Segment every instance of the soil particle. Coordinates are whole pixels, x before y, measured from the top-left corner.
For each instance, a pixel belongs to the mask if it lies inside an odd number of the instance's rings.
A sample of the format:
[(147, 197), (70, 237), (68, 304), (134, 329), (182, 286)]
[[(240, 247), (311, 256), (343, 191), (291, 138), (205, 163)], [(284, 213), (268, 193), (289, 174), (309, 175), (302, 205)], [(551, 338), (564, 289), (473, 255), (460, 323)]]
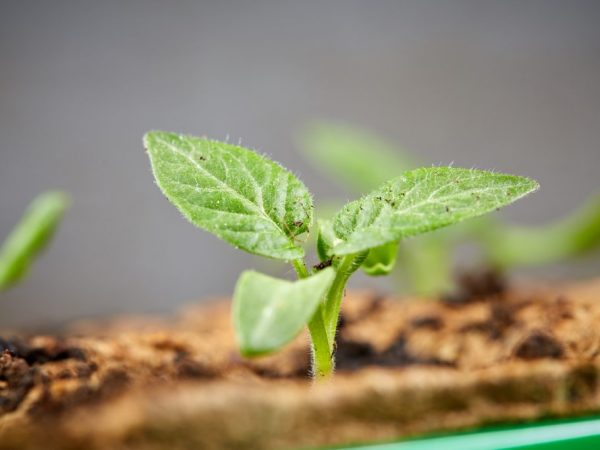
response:
[(131, 380), (130, 376), (124, 370), (118, 369), (113, 369), (107, 371), (98, 386), (92, 386), (88, 384), (82, 384), (73, 392), (68, 395), (63, 395), (59, 392), (56, 393), (52, 391), (50, 382), (42, 383), (43, 391), (39, 399), (30, 406), (28, 414), (33, 417), (53, 417), (59, 414), (68, 412), (73, 408), (79, 405), (86, 404), (99, 403), (123, 391), (129, 384)]
[(271, 369), (267, 367), (256, 367), (254, 366), (250, 367), (253, 373), (263, 378), (270, 379), (305, 379), (309, 376), (311, 368), (308, 365), (304, 367), (300, 367), (295, 371), (283, 374), (279, 371), (275, 369)]
[(457, 287), (455, 291), (445, 295), (441, 299), (444, 303), (450, 306), (458, 306), (480, 301), (484, 301), (491, 297), (503, 294), (507, 288), (507, 283), (502, 273), (497, 270), (487, 269), (488, 270), (462, 272), (457, 275)]
[(328, 259), (328, 260), (323, 261), (313, 266), (313, 269), (317, 271), (319, 271), (331, 266), (333, 261), (332, 259)]
[(420, 329), (424, 328), (432, 330), (437, 331), (443, 328), (444, 324), (442, 318), (436, 315), (426, 315), (420, 316), (415, 318), (410, 321), (410, 324), (413, 328)]
[(337, 330), (340, 332), (349, 325), (364, 320), (371, 315), (376, 313), (382, 309), (385, 303), (385, 296), (378, 293), (371, 296), (366, 306), (358, 315), (350, 317), (342, 310), (339, 317)]
[(445, 361), (435, 357), (422, 357), (412, 354), (409, 350), (407, 344), (407, 340), (404, 335), (400, 335), (393, 344), (382, 353), (379, 358), (379, 365), (391, 367), (414, 365), (437, 366), (453, 366), (454, 362)]
[(0, 337), (0, 352), (5, 353), (3, 352), (7, 352), (12, 355), (16, 355), (18, 351), (18, 349), (15, 345), (12, 339), (5, 340), (4, 338)]
[(375, 364), (378, 356), (372, 345), (368, 343), (350, 340), (347, 340), (340, 336), (337, 340), (335, 354), (337, 370), (348, 371), (356, 370), (361, 367)]
[(76, 347), (66, 346), (60, 339), (54, 338), (46, 338), (43, 345), (31, 345), (24, 340), (16, 338), (12, 338), (7, 340), (0, 338), (0, 350), (6, 351), (18, 358), (22, 358), (31, 366), (38, 364), (42, 364), (70, 359), (74, 359), (82, 361), (86, 361), (86, 356), (83, 350)]
[(552, 358), (556, 359), (561, 358), (564, 354), (563, 346), (553, 337), (546, 333), (536, 330), (518, 344), (514, 351), (514, 356), (518, 358), (529, 360), (543, 358)]
[(552, 311), (555, 317), (560, 320), (570, 320), (574, 319), (572, 308), (572, 304), (566, 297), (561, 295), (557, 297), (554, 303), (556, 307)]
[(597, 371), (593, 365), (584, 365), (577, 368), (568, 379), (566, 383), (567, 387), (567, 397), (570, 402), (575, 402), (585, 398), (589, 398), (591, 396), (597, 391), (598, 377)]
[[(4, 382), (4, 387), (0, 389), (0, 413), (16, 410), (31, 390), (37, 385), (43, 386), (43, 390), (48, 391), (51, 377), (58, 380), (75, 379), (88, 379), (97, 368), (96, 364), (87, 362), (87, 357), (84, 351), (77, 347), (67, 345), (60, 338), (48, 337), (39, 337), (33, 345), (26, 339), (18, 338), (0, 339), (0, 382)], [(58, 371), (52, 375), (43, 369), (44, 364), (62, 362), (72, 359), (74, 363)], [(47, 397), (47, 391), (41, 396), (44, 402)]]
[(175, 370), (178, 377), (188, 379), (209, 379), (217, 377), (219, 374), (216, 370), (191, 358), (187, 352), (180, 352), (175, 354), (174, 360)]
[(4, 351), (0, 357), (0, 381), (6, 382), (6, 389), (0, 389), (0, 413), (14, 411), (32, 388), (35, 384), (35, 380), (38, 374), (37, 369), (29, 367), (27, 363), (22, 359), (16, 357), (8, 351)]
[(468, 323), (461, 327), (459, 331), (463, 333), (474, 332), (486, 333), (491, 340), (497, 340), (503, 337), (506, 331), (518, 323), (514, 316), (517, 311), (526, 306), (529, 302), (524, 301), (517, 303), (506, 303), (498, 300), (489, 303), (489, 308), (488, 319), (481, 321)]
[(396, 367), (404, 367), (412, 365), (439, 366), (454, 366), (454, 363), (442, 360), (435, 357), (421, 357), (413, 354), (408, 348), (406, 339), (404, 335), (400, 335), (394, 342), (394, 343), (382, 352), (377, 352), (370, 343), (360, 342), (339, 338), (336, 350), (336, 369), (342, 371), (352, 371), (367, 366)]

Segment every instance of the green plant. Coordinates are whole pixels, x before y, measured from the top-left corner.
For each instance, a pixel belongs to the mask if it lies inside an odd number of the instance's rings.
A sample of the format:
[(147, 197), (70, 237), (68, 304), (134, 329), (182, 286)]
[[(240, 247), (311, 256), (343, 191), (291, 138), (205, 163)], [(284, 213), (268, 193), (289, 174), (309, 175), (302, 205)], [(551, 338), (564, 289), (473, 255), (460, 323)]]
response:
[(195, 225), (213, 233), (233, 246), (255, 254), (290, 262), (298, 275), (299, 281), (280, 280), (252, 271), (243, 272), (234, 292), (233, 321), (241, 354), (248, 356), (262, 355), (276, 350), (291, 340), (307, 325), (311, 337), (313, 353), (313, 375), (319, 379), (333, 373), (336, 331), (344, 289), (350, 276), (361, 266), (379, 272), (388, 272), (393, 265), (396, 245), (400, 240), (487, 213), (512, 202), (538, 188), (537, 182), (526, 178), (471, 169), (436, 167), (412, 170), (385, 182), (366, 196), (345, 205), (332, 220), (319, 222), (317, 249), (321, 262), (309, 271), (304, 260), (305, 253), (300, 237), (311, 230), (313, 211), (312, 198), (304, 184), (290, 172), (267, 158), (242, 147), (202, 138), (157, 131), (146, 133), (144, 140), (157, 184), (168, 199)]
[(23, 279), (27, 274), (36, 256), (47, 246), (68, 206), (68, 198), (63, 192), (49, 191), (41, 194), (32, 202), (21, 220), (7, 238), (0, 250), (0, 291), (7, 289)]
[[(450, 229), (428, 234), (400, 244), (398, 256), (408, 277), (411, 292), (428, 297), (438, 295), (452, 288), (451, 261), (453, 248), (463, 241), (473, 241), (479, 246), (487, 264), (498, 270), (507, 271), (518, 267), (547, 265), (583, 255), (600, 247), (600, 195), (596, 195), (568, 216), (556, 222), (539, 226), (512, 226), (488, 217), (466, 222)], [(391, 173), (399, 173), (416, 167), (415, 158), (405, 150), (389, 143), (378, 136), (355, 127), (331, 122), (318, 122), (306, 128), (301, 136), (300, 145), (308, 159), (329, 178), (358, 193), (368, 192), (389, 177)], [(370, 275), (377, 275), (377, 272), (364, 271)]]

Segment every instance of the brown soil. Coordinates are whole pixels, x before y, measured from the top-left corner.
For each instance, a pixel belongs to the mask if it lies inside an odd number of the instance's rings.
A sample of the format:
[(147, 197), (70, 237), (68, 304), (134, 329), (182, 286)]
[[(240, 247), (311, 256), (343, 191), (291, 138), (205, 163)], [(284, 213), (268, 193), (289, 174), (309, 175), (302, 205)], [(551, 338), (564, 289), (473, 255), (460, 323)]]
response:
[(600, 280), (573, 286), (521, 289), (505, 292), (494, 279), (439, 302), (405, 301), (369, 294), (352, 294), (345, 301), (336, 353), (338, 374), (328, 383), (314, 385), (308, 378), (310, 354), (304, 334), (279, 354), (248, 362), (237, 355), (231, 328), (227, 301), (187, 309), (175, 318), (125, 318), (105, 323), (80, 323), (58, 336), (21, 336), (0, 338), (0, 449), (189, 449), (283, 449), (379, 440), (427, 432), (476, 426), (487, 423), (576, 414), (600, 410)]

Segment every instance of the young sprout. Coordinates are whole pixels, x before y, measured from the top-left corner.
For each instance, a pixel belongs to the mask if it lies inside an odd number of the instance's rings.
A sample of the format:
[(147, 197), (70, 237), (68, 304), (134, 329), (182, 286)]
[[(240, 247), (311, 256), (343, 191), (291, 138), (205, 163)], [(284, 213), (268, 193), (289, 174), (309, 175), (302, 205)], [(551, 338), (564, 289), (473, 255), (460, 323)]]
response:
[(41, 194), (31, 203), (22, 219), (7, 238), (0, 250), (0, 291), (7, 289), (23, 279), (27, 274), (36, 256), (47, 246), (67, 208), (69, 203), (67, 195), (61, 192), (53, 191), (48, 191)]
[(170, 201), (195, 225), (211, 232), (232, 245), (251, 253), (290, 262), (297, 274), (298, 281), (281, 280), (252, 271), (244, 272), (236, 284), (233, 301), (233, 324), (241, 353), (246, 356), (263, 355), (277, 350), (290, 341), (307, 325), (311, 337), (314, 378), (325, 378), (333, 373), (335, 342), (341, 304), (347, 281), (358, 268), (387, 273), (394, 264), (395, 247), (400, 240), (484, 214), (511, 203), (538, 188), (536, 181), (521, 177), (470, 169), (435, 167), (412, 170), (385, 182), (371, 193), (343, 207), (332, 220), (319, 222), (317, 248), (322, 263), (310, 271), (304, 261), (305, 253), (298, 236), (311, 230), (313, 209), (312, 198), (304, 184), (290, 172), (267, 158), (242, 147), (207, 139), (165, 132), (155, 131), (145, 134), (144, 141), (158, 186)]
[(600, 195), (596, 194), (590, 198), (568, 216), (555, 222), (540, 226), (508, 226), (497, 223), (487, 227), (482, 227), (476, 230), (488, 259), (496, 267), (503, 269), (522, 266), (538, 266), (563, 261), (570, 258), (574, 258), (587, 254), (600, 247)]
[[(398, 257), (402, 264), (403, 272), (408, 276), (412, 293), (425, 296), (436, 296), (452, 289), (451, 263), (452, 249), (462, 241), (473, 241), (480, 247), (486, 262), (494, 268), (505, 271), (521, 266), (540, 266), (575, 258), (598, 249), (600, 245), (600, 195), (597, 194), (568, 216), (556, 222), (537, 226), (519, 227), (506, 224), (488, 217), (466, 222), (450, 229), (424, 235), (399, 245)], [(329, 177), (356, 192), (368, 192), (390, 177), (390, 173), (401, 173), (415, 167), (414, 157), (405, 150), (386, 142), (378, 136), (351, 126), (329, 122), (320, 122), (307, 127), (301, 137), (300, 145), (307, 157)], [(363, 264), (363, 269), (369, 276), (384, 273), (378, 270), (369, 271)], [(392, 257), (390, 247), (388, 257)]]

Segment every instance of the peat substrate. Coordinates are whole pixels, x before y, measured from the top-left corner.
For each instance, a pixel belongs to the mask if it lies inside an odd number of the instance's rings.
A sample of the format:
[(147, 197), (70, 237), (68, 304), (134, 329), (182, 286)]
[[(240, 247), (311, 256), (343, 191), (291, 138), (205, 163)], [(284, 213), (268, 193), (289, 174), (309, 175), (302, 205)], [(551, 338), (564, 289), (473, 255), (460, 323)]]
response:
[(301, 335), (283, 351), (272, 356), (250, 360), (242, 359), (237, 352), (230, 320), (229, 302), (224, 300), (186, 308), (174, 317), (123, 317), (101, 322), (78, 322), (54, 335), (2, 334), (0, 340), (0, 449), (14, 448), (125, 449), (194, 448), (281, 449), (382, 441), (432, 432), (471, 428), (492, 423), (532, 421), (542, 418), (584, 414), (600, 410), (600, 280), (567, 284), (510, 287), (491, 273), (483, 276), (464, 276), (456, 293), (439, 300), (400, 299), (369, 292), (350, 292), (345, 299), (336, 348), (337, 374), (324, 384), (310, 381), (310, 354), (307, 334)]

